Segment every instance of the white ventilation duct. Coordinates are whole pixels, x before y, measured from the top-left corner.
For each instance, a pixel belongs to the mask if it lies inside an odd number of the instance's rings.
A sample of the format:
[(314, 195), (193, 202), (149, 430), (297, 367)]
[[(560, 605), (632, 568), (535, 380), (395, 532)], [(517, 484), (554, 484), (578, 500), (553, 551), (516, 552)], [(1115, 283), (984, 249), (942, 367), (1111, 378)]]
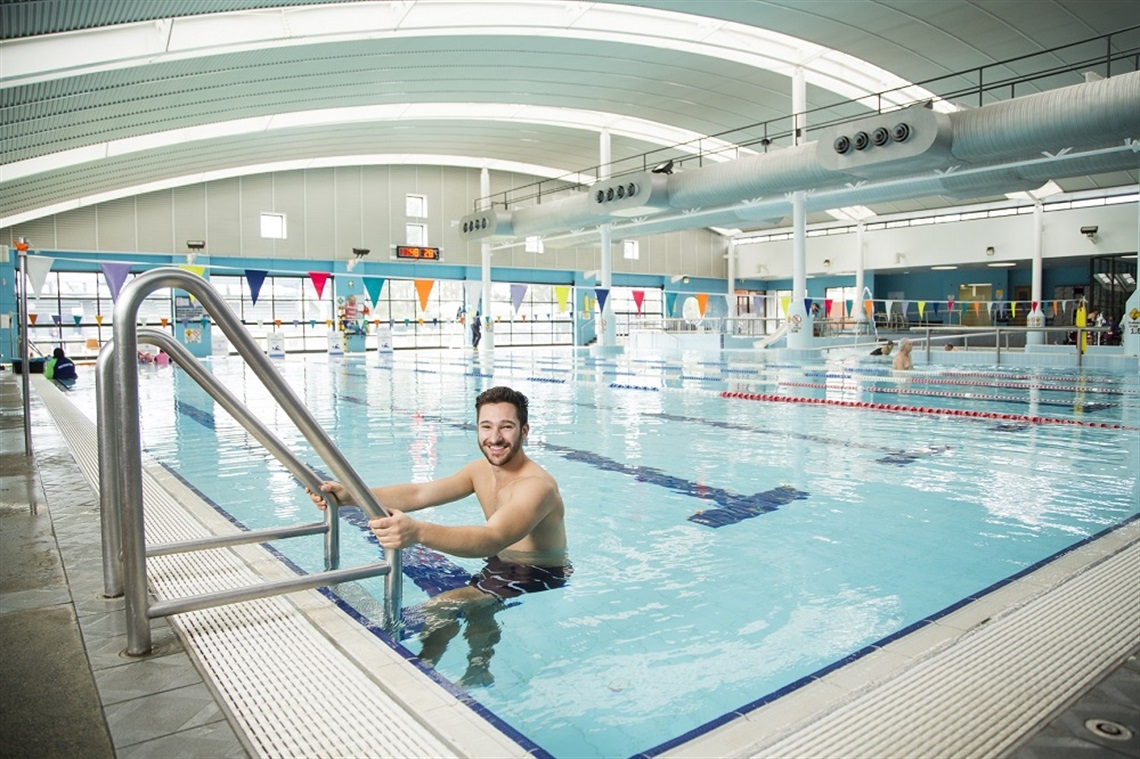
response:
[(808, 189), (808, 211), (935, 195), (967, 198), (1033, 189), (1049, 179), (1116, 170), (1135, 170), (1140, 164), (1132, 140), (1140, 135), (1140, 72), (1133, 72), (946, 115), (920, 106), (879, 114), (819, 131), (815, 142), (670, 175), (644, 175), (607, 180), (609, 184), (633, 181), (645, 187), (648, 194), (623, 204), (596, 203), (597, 185), (588, 192), (558, 201), (500, 211), (496, 225), (467, 224), (481, 214), (466, 215), (461, 221), (464, 239), (520, 239), (528, 235), (541, 235), (547, 244), (581, 244), (597, 236), (592, 230), (602, 224), (613, 224), (615, 238), (713, 226), (736, 226), (739, 222), (778, 220), (791, 211), (786, 193)]

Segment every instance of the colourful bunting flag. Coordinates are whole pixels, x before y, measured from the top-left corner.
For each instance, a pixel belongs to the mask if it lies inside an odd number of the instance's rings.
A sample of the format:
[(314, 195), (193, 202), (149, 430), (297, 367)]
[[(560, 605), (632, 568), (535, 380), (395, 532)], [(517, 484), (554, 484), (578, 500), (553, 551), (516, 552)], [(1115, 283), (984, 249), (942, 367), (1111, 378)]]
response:
[(434, 280), (426, 279), (418, 279), (413, 282), (418, 295), (422, 311), (426, 311), (431, 293), (434, 286)]
[(599, 311), (604, 311), (606, 301), (610, 292), (609, 288), (595, 288), (596, 302), (597, 302)]
[(309, 271), (308, 274), (317, 294), (318, 299), (323, 298), (323, 291), (326, 284), (330, 278), (330, 274), (326, 272)]
[(570, 286), (564, 285), (559, 285), (554, 287), (554, 291), (559, 307), (559, 313), (563, 313), (567, 312), (569, 295), (571, 289)]
[(511, 299), (514, 312), (517, 315), (528, 288), (526, 284), (520, 283), (511, 283), (510, 287)]
[(37, 299), (46, 280), (47, 275), (53, 266), (54, 258), (46, 256), (36, 255), (27, 255), (24, 259), (27, 269), (26, 273), (29, 284)]
[(700, 293), (696, 295), (700, 316), (703, 318), (705, 314), (709, 296), (707, 293)]
[(259, 295), (265, 279), (268, 272), (264, 270), (258, 270), (246, 269), (245, 273), (248, 285), (250, 289), (252, 305), (256, 305)]
[(637, 311), (638, 315), (641, 315), (645, 292), (642, 290), (634, 290), (631, 292)]
[(363, 282), (366, 290), (369, 296), (372, 308), (376, 308), (379, 298), (381, 294), (385, 279), (380, 277), (364, 277)]
[(111, 293), (112, 301), (116, 302), (120, 291), (130, 271), (131, 264), (125, 263), (102, 263), (101, 267)]

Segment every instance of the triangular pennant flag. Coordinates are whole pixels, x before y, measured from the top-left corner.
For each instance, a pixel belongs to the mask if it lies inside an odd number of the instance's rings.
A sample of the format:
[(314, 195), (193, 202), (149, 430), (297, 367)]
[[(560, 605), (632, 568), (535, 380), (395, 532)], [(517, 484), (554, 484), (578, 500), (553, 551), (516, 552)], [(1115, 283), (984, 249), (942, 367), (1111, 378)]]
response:
[[(830, 318), (832, 306), (833, 306), (833, 299), (825, 298), (824, 303), (824, 312), (823, 314), (824, 318)], [(805, 304), (808, 314), (811, 310), (810, 307), (806, 302)]]
[(28, 312), (28, 318), (33, 327), (36, 323), (38, 318), (38, 314), (34, 312)]
[(633, 290), (631, 294), (635, 303), (638, 315), (641, 315), (645, 292), (642, 290)]
[(702, 318), (704, 317), (708, 301), (709, 295), (705, 293), (700, 293), (696, 296), (699, 309), (699, 312)]
[(873, 301), (869, 299), (864, 301), (864, 310), (868, 320), (873, 320), (873, 312), (874, 308)]
[(376, 308), (385, 280), (384, 278), (376, 277), (364, 277), (363, 282), (366, 290), (369, 296), (372, 308)]
[(1055, 317), (1058, 315), (1058, 303), (1055, 299), (1052, 303), (1052, 316)]
[(101, 267), (111, 293), (112, 301), (115, 302), (131, 268), (131, 264), (127, 263), (102, 263)]
[(326, 284), (330, 277), (330, 274), (326, 272), (320, 272), (310, 271), (308, 274), (314, 286), (318, 299), (323, 297), (323, 291)]
[(59, 326), (61, 323), (61, 315), (59, 314), (52, 314), (52, 318), (55, 325)]
[(268, 272), (264, 270), (256, 270), (246, 269), (245, 273), (250, 290), (252, 304), (256, 305), (259, 295), (265, 279)]
[(668, 318), (674, 315), (678, 294), (671, 292), (665, 292), (665, 307), (666, 317)]
[[(811, 308), (813, 301), (811, 298), (803, 298), (804, 313), (807, 314), (811, 312)], [(702, 317), (704, 313), (703, 307), (701, 311)]]
[(791, 300), (790, 296), (782, 296), (780, 301), (781, 305), (781, 309), (785, 315), (789, 315), (790, 304)]
[(102, 326), (103, 320), (103, 315), (98, 313), (95, 317), (98, 326)]
[(24, 257), (27, 269), (26, 273), (30, 287), (38, 298), (46, 279), (47, 275), (53, 266), (54, 258), (36, 255), (37, 256), (29, 256)]
[(554, 287), (554, 291), (559, 307), (559, 313), (565, 313), (568, 307), (568, 299), (571, 288), (567, 285), (559, 285)]
[(1032, 301), (1030, 311), (1032, 312), (1037, 310), (1038, 306), (1038, 301)]
[(434, 285), (435, 280), (425, 279), (416, 279), (414, 283), (420, 302), (422, 310), (426, 311), (428, 302)]
[(520, 308), (528, 288), (526, 284), (518, 283), (512, 283), (510, 286), (511, 300), (514, 312), (517, 314)]
[(922, 318), (924, 317), (926, 302), (924, 301), (919, 301), (917, 306), (918, 310), (919, 317)]
[(844, 304), (845, 310), (844, 314), (840, 314), (842, 318), (850, 317), (854, 313), (855, 303), (855, 299), (849, 299), (841, 302)]
[(1017, 312), (1017, 301), (1012, 301), (1011, 304), (1011, 316), (1016, 318)]
[(168, 317), (162, 317), (160, 321), (163, 328), (167, 327), (168, 325)]
[(939, 311), (939, 305), (937, 301), (933, 302), (930, 303), (933, 309), (933, 313), (937, 318)]
[(902, 300), (900, 306), (900, 311), (901, 315), (905, 318), (907, 313), (909, 309), (910, 301), (906, 300)]
[(484, 284), (480, 281), (467, 280), (464, 284), (465, 305), (468, 312), (473, 312), (478, 310), (480, 305), (480, 298)]
[(73, 318), (74, 324), (77, 328), (81, 324), (82, 318), (82, 314), (73, 314)]
[(892, 309), (894, 305), (894, 300), (885, 300), (885, 310), (888, 317), (891, 313)]
[(995, 302), (989, 301), (987, 304), (987, 315), (992, 318)]
[(595, 292), (599, 311), (603, 311), (610, 291), (609, 288), (595, 288)]
[(975, 316), (980, 316), (980, 311), (981, 301), (975, 301), (973, 302)]
[(1061, 301), (1061, 309), (1063, 314), (1068, 312), (1067, 311), (1067, 302), (1069, 301)]
[(180, 264), (177, 268), (187, 271), (202, 278), (206, 270), (206, 266), (184, 264)]
[(948, 300), (948, 307), (950, 311), (953, 311), (955, 306), (955, 299), (951, 298), (949, 299)]

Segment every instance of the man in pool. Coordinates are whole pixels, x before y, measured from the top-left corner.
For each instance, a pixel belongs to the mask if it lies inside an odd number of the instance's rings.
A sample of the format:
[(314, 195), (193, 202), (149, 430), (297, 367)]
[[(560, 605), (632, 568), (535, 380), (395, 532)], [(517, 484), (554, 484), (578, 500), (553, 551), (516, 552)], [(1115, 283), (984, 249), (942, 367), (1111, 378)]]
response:
[(900, 345), (900, 349), (893, 362), (892, 368), (896, 370), (909, 370), (913, 369), (913, 362), (912, 355), (913, 345), (912, 341), (908, 339), (903, 339)]
[[(567, 558), (563, 503), (555, 478), (528, 457), (522, 448), (529, 432), (527, 397), (511, 388), (498, 386), (481, 393), (476, 400), (478, 444), (485, 458), (472, 461), (450, 476), (429, 482), (373, 487), (376, 498), (391, 514), (368, 521), (379, 542), (385, 549), (401, 549), (416, 544), (461, 557), (490, 557), (466, 587), (445, 592), (428, 601), (422, 658), (434, 666), (460, 627), (456, 617), (461, 611), (468, 620), (468, 638), (472, 641), (471, 666), (462, 681), (472, 684), (490, 683), (490, 674), (485, 670), (491, 647), (497, 640), (497, 628), (490, 619), (506, 598), (565, 586), (572, 570)], [(405, 513), (456, 501), (474, 493), (486, 518), (485, 525), (445, 526), (414, 519)], [(323, 494), (331, 494), (340, 504), (349, 505), (350, 495), (341, 483), (324, 482), (319, 493), (308, 493), (320, 508), (327, 506)], [(476, 651), (476, 637), (490, 638)]]

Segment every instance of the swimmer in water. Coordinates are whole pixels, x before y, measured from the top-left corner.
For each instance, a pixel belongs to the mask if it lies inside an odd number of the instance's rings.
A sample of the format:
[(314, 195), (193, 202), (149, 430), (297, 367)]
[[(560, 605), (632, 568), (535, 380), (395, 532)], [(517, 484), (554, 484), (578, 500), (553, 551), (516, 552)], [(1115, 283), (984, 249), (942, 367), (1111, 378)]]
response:
[[(440, 593), (425, 605), (427, 620), (421, 637), (425, 646), (419, 657), (433, 667), (441, 658), (449, 641), (459, 632), (459, 613), (467, 620), (470, 649), (468, 670), (460, 682), (471, 686), (493, 682), (488, 666), (493, 646), (498, 640), (498, 627), (492, 618), (504, 606), (503, 599), (564, 586), (572, 571), (567, 552), (563, 503), (555, 478), (527, 456), (522, 447), (529, 433), (527, 397), (508, 387), (494, 387), (480, 394), (476, 401), (478, 443), (484, 458), (472, 461), (450, 476), (428, 482), (383, 486), (371, 490), (390, 514), (369, 521), (369, 526), (384, 549), (401, 549), (417, 544), (459, 557), (487, 557), (485, 566), (472, 577), (468, 586)], [(446, 526), (411, 518), (407, 513), (456, 501), (474, 493), (486, 519), (484, 525)], [(337, 503), (348, 506), (351, 497), (341, 483), (324, 482), (319, 493), (308, 492), (319, 508), (326, 508), (325, 493), (334, 497)]]
[(912, 351), (913, 347), (912, 340), (905, 339), (901, 342), (899, 351), (894, 360), (891, 368), (897, 370), (909, 370), (913, 369)]

